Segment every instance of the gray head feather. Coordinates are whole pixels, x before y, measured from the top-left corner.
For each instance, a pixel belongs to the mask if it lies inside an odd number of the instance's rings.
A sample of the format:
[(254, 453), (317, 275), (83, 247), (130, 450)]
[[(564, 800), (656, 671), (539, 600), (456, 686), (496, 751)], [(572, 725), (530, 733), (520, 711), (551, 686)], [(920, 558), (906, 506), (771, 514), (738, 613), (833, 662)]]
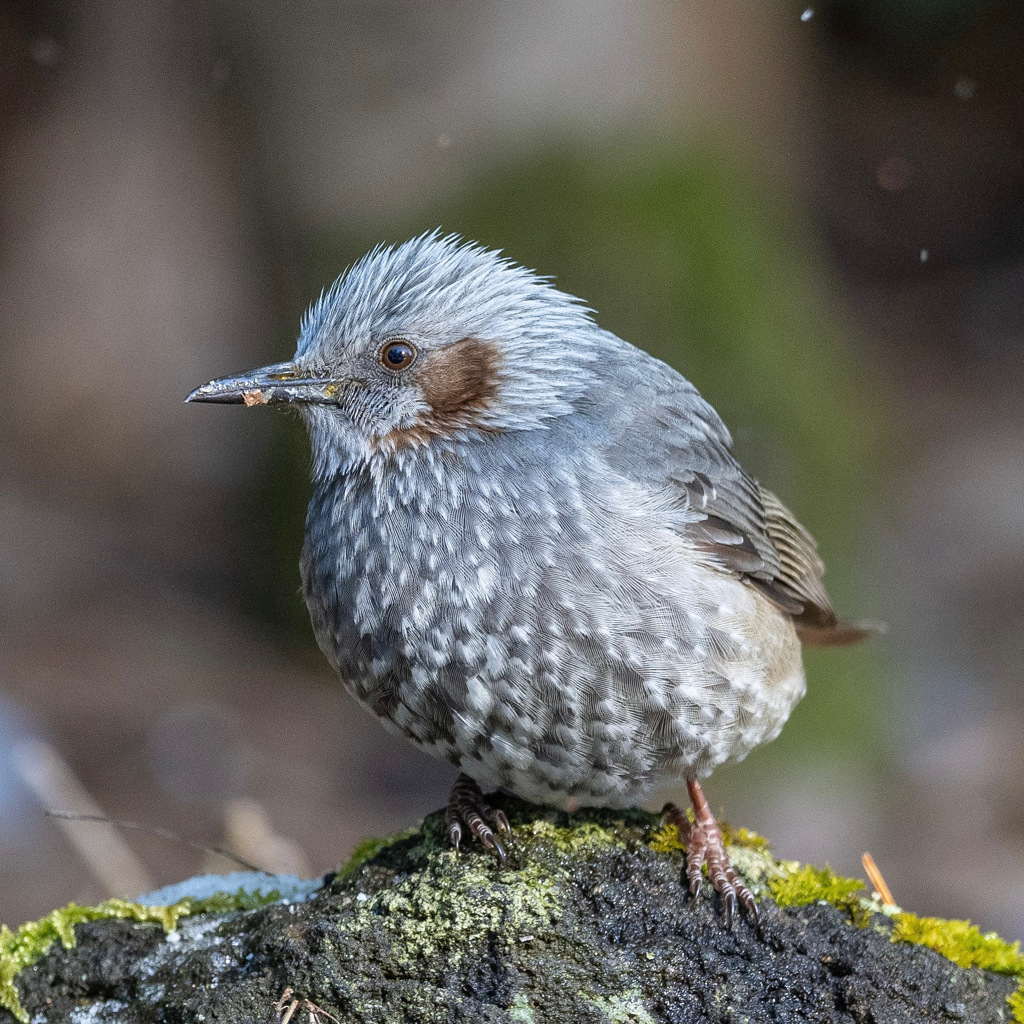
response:
[(555, 342), (560, 335), (593, 328), (590, 311), (575, 297), (555, 289), (550, 279), (520, 266), (497, 252), (436, 229), (396, 246), (379, 245), (344, 272), (310, 309), (303, 321), (296, 355), (298, 359), (327, 358), (348, 346), (378, 343), (393, 335), (425, 337), (441, 343), (468, 337), (515, 340), (527, 337)]
[[(389, 449), (380, 439), (423, 427), (432, 414), (423, 383), (448, 348), (468, 339), (486, 343), (493, 352), (493, 394), (485, 407), (476, 409), (468, 429), (519, 431), (542, 427), (547, 420), (573, 411), (573, 403), (595, 379), (595, 363), (605, 336), (580, 300), (555, 288), (550, 280), (520, 266), (496, 252), (435, 230), (397, 246), (378, 246), (348, 269), (309, 311), (302, 325), (295, 361), (301, 372), (355, 381), (335, 406), (310, 406), (301, 410), (310, 429), (318, 475), (368, 460)], [(419, 352), (416, 366), (400, 380), (378, 367), (380, 348), (396, 338), (410, 342)]]

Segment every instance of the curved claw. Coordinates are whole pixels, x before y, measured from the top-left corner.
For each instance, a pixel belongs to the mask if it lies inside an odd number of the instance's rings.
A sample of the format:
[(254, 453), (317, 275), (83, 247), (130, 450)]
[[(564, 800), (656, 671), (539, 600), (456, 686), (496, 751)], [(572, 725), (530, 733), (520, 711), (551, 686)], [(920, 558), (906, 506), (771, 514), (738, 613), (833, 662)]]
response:
[(723, 894), (723, 899), (726, 929), (730, 931), (732, 930), (734, 912), (736, 907), (736, 896), (732, 890), (728, 890)]
[(505, 847), (485, 819), (489, 819), (499, 831), (511, 838), (511, 828), (506, 815), (499, 809), (492, 808), (485, 802), (479, 786), (466, 775), (461, 773), (452, 789), (446, 814), (449, 838), (458, 853), (464, 825), (471, 835), (496, 856), (502, 868), (507, 866), (507, 856)]
[(479, 837), (482, 844), (485, 848), (494, 852), (498, 859), (502, 868), (506, 867), (507, 859), (505, 849), (501, 843), (492, 831), (488, 830), (486, 834), (481, 834)]
[(756, 930), (759, 926), (759, 914), (756, 902), (752, 893), (744, 886), (740, 885), (738, 889), (738, 893), (741, 905), (749, 916), (751, 923)]
[(449, 822), (448, 833), (449, 840), (457, 854), (460, 850), (460, 844), (462, 836), (462, 830), (461, 825), (457, 822)]
[(687, 875), (688, 889), (692, 897), (699, 896), (701, 881), (700, 868), (699, 863), (696, 872), (691, 872), (688, 860), (686, 875)]

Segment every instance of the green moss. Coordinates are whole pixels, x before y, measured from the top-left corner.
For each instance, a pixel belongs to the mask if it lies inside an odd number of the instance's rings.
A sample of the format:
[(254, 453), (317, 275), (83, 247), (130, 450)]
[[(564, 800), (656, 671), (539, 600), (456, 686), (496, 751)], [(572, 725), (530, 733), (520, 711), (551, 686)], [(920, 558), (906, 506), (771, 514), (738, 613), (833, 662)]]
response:
[(1009, 1008), (1012, 1013), (1012, 1019), (1019, 1024), (1024, 1024), (1024, 983), (1007, 1000)]
[(767, 838), (752, 830), (742, 827), (736, 829), (724, 822), (720, 822), (720, 826), (722, 830), (724, 842), (727, 846), (744, 848), (767, 854), (770, 850), (770, 844)]
[(348, 861), (338, 869), (337, 876), (343, 879), (348, 877), (383, 850), (402, 840), (410, 837), (418, 832), (418, 826), (415, 826), (390, 836), (364, 839), (357, 844)]
[(678, 830), (674, 824), (666, 823), (653, 832), (648, 842), (649, 847), (656, 852), (669, 853), (680, 851), (685, 852), (686, 847), (680, 839)]
[(1015, 976), (1024, 980), (1024, 957), (1021, 953), (1019, 942), (1009, 943), (993, 933), (983, 933), (969, 921), (919, 917), (910, 913), (899, 913), (894, 919), (893, 941), (904, 941), (930, 947), (962, 967), (978, 967), (996, 973)]
[(610, 845), (624, 848), (625, 842), (613, 829), (592, 821), (571, 821), (569, 827), (560, 827), (545, 819), (536, 819), (523, 826), (518, 827), (515, 831), (516, 838), (527, 837), (527, 846), (531, 838), (549, 842), (560, 854), (586, 854), (587, 850)]
[(240, 888), (236, 894), (218, 893), (203, 899), (187, 898), (169, 906), (149, 906), (120, 899), (109, 899), (94, 907), (84, 907), (73, 903), (52, 912), (39, 920), (24, 924), (15, 933), (5, 926), (0, 926), (0, 1006), (10, 1011), (19, 1021), (26, 1022), (30, 1019), (21, 1004), (14, 981), (23, 969), (34, 964), (59, 940), (65, 948), (73, 947), (76, 941), (74, 927), (79, 924), (103, 919), (123, 919), (158, 924), (167, 932), (174, 930), (181, 918), (201, 914), (223, 914), (239, 910), (251, 910), (281, 898), (276, 890), (266, 894), (247, 892)]
[[(827, 865), (822, 869), (793, 862), (780, 862), (770, 858), (768, 840), (744, 829), (734, 830), (722, 826), (734, 867), (755, 890), (763, 883), (776, 903), (783, 907), (800, 907), (823, 901), (850, 914), (855, 924), (867, 924), (873, 914), (882, 912), (893, 919), (892, 940), (928, 946), (963, 968), (974, 967), (1020, 978), (1021, 986), (1009, 999), (1009, 1007), (1016, 1024), (1024, 1024), (1024, 959), (1019, 942), (1007, 942), (993, 933), (983, 933), (968, 921), (921, 918), (863, 897), (864, 885), (861, 880), (837, 875)], [(653, 831), (647, 845), (653, 850), (667, 854), (686, 850), (674, 825), (665, 824)]]
[[(770, 852), (770, 844), (768, 840), (756, 832), (742, 827), (737, 829), (724, 822), (719, 822), (726, 847), (738, 847), (766, 854)], [(670, 823), (664, 823), (653, 831), (648, 842), (649, 847), (658, 852), (666, 852), (685, 851), (686, 847), (680, 838), (677, 827)], [(693, 811), (688, 809), (686, 817), (693, 823)]]
[(823, 901), (852, 914), (859, 910), (860, 899), (855, 895), (864, 889), (863, 881), (834, 874), (828, 865), (820, 869), (810, 865), (803, 865), (795, 869), (783, 871), (768, 880), (768, 887), (772, 897), (779, 906), (794, 907), (804, 906)]

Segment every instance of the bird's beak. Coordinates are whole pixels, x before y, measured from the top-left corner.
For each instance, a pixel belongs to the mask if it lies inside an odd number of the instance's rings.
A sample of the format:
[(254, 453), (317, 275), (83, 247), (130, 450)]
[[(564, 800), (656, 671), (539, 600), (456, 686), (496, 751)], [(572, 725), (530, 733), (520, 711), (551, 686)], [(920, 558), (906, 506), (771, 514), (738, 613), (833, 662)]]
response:
[(186, 397), (185, 402), (195, 402), (255, 405), (279, 403), (302, 403), (333, 404), (338, 402), (341, 392), (351, 382), (326, 378), (314, 378), (301, 376), (296, 366), (289, 361), (251, 371), (241, 376), (219, 378), (196, 388)]

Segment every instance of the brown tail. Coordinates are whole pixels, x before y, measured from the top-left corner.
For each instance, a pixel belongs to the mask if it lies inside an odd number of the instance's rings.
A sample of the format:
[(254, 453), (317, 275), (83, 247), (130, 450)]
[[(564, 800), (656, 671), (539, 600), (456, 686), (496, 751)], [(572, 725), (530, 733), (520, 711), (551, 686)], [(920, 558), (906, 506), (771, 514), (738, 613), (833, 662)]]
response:
[(871, 636), (886, 632), (885, 623), (869, 621), (845, 622), (840, 621), (830, 625), (819, 626), (797, 623), (797, 633), (804, 646), (819, 647), (844, 646), (859, 642)]

